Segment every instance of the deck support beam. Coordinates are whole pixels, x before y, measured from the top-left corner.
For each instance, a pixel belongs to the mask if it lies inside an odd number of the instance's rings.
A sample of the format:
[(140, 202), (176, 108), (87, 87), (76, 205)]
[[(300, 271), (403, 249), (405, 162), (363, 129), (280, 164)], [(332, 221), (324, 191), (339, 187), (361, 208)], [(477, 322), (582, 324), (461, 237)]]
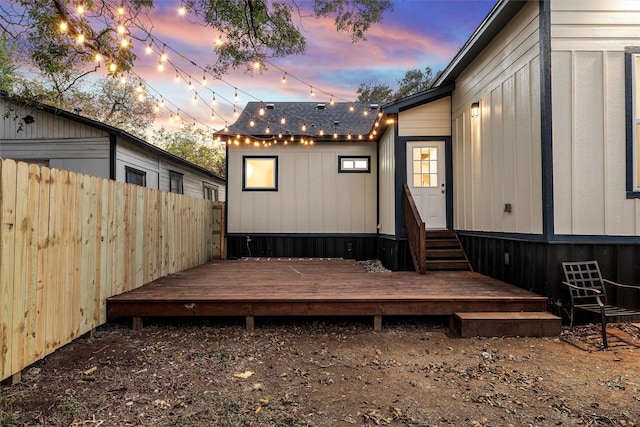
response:
[(380, 315), (374, 315), (374, 332), (381, 332), (382, 330), (382, 316)]
[(132, 327), (134, 331), (140, 331), (143, 327), (143, 318), (138, 316), (134, 316), (132, 319)]
[(247, 317), (246, 315), (246, 330), (249, 331), (254, 331), (255, 327), (254, 316), (252, 316), (248, 315)]

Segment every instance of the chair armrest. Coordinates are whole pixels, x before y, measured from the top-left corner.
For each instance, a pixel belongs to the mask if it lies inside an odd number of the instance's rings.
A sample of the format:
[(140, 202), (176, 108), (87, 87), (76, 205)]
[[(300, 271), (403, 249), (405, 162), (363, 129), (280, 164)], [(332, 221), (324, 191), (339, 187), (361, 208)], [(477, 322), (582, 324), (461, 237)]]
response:
[(638, 290), (640, 290), (640, 286), (632, 285), (621, 284), (616, 282), (611, 281), (607, 279), (602, 279), (602, 281), (606, 283), (617, 287), (628, 288)]
[(589, 292), (591, 292), (597, 295), (602, 294), (602, 293), (600, 290), (592, 288), (583, 287), (572, 284), (568, 282), (563, 281), (562, 283), (572, 288)]

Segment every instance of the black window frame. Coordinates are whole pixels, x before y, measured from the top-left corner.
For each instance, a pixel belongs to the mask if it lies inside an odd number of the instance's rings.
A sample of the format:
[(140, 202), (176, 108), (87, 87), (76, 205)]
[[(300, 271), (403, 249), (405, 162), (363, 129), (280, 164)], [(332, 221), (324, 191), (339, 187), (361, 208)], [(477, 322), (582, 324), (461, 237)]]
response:
[[(371, 173), (371, 156), (367, 156), (355, 155), (356, 156), (338, 155), (338, 173)], [(343, 160), (367, 160), (367, 169), (343, 169)]]
[(640, 189), (637, 185), (638, 177), (640, 174), (640, 168), (637, 157), (637, 150), (640, 150), (640, 144), (638, 140), (640, 135), (636, 135), (636, 125), (640, 120), (635, 120), (640, 113), (635, 110), (635, 103), (639, 101), (635, 98), (640, 95), (640, 81), (634, 81), (634, 60), (636, 56), (640, 56), (640, 46), (625, 47), (625, 110), (626, 142), (626, 195), (628, 199), (640, 198)]
[[(143, 187), (147, 187), (146, 175), (147, 175), (146, 171), (140, 170), (129, 166), (125, 166), (125, 182), (129, 184), (138, 185)], [(130, 181), (130, 176), (136, 176), (141, 178), (142, 183), (134, 182)]]
[[(242, 191), (256, 191), (277, 192), (278, 190), (279, 178), (278, 180), (279, 172), (279, 157), (276, 155), (262, 156), (250, 155), (242, 156)], [(247, 161), (253, 159), (274, 159), (274, 187), (247, 187), (246, 179), (247, 167)]]
[[(169, 170), (169, 192), (175, 193), (178, 194), (184, 194), (184, 174), (182, 173), (171, 170)], [(179, 180), (179, 184), (177, 189), (173, 189), (174, 178), (178, 178)]]

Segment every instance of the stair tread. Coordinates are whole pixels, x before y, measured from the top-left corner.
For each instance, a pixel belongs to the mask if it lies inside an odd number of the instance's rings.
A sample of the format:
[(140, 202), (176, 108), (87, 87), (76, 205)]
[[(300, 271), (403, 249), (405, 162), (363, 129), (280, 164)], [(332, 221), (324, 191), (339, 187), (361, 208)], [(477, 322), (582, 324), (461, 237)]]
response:
[(548, 312), (462, 312), (453, 314), (461, 320), (529, 320), (533, 319), (540, 320), (555, 320), (560, 318)]

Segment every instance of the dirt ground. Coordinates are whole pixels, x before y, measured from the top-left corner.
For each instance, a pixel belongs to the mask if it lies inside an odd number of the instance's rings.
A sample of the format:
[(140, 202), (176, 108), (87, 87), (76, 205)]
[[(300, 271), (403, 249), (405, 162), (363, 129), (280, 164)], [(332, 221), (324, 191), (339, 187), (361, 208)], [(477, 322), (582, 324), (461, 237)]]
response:
[(0, 426), (438, 426), (442, 425), (471, 426), (633, 426), (640, 421), (640, 329), (630, 324), (611, 325), (610, 350), (602, 350), (597, 326), (590, 325), (564, 331), (560, 338), (451, 338), (442, 318), (385, 318), (383, 332), (373, 333), (371, 318), (316, 319), (312, 318), (256, 319), (256, 331), (245, 331), (241, 319), (181, 319), (148, 321), (143, 330), (134, 332), (127, 323), (112, 323), (99, 328), (92, 339), (84, 336), (25, 370), (20, 384), (0, 388)]

